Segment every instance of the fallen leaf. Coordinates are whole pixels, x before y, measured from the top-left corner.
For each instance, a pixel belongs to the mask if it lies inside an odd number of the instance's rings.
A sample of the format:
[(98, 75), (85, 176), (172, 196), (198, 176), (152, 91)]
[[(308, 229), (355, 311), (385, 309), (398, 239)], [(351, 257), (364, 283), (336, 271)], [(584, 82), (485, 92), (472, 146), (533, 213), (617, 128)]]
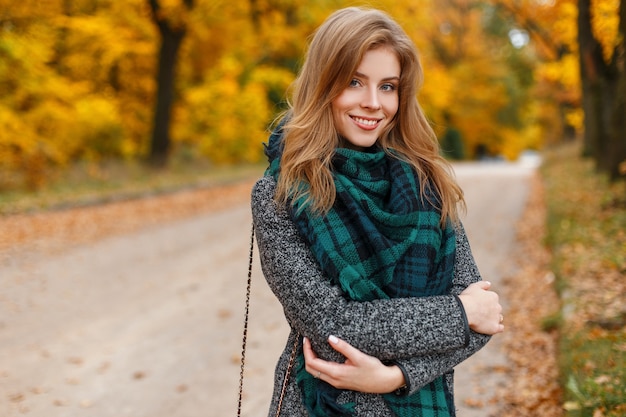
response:
[(572, 401), (568, 401), (563, 404), (563, 409), (567, 411), (571, 411), (580, 410), (581, 408), (580, 404), (578, 402)]
[(482, 408), (484, 407), (484, 403), (482, 400), (471, 398), (467, 398), (464, 400), (464, 404), (469, 407), (474, 408)]
[(600, 409), (596, 409), (595, 411), (594, 409), (593, 417), (605, 417), (605, 416), (604, 412)]
[(81, 408), (90, 408), (93, 404), (93, 402), (89, 400), (82, 400), (79, 405), (80, 405)]
[(226, 319), (230, 318), (233, 314), (232, 310), (226, 309), (220, 309), (217, 314), (219, 319)]
[(82, 358), (78, 357), (69, 357), (67, 360), (67, 362), (74, 365), (81, 366), (83, 365), (84, 361)]
[(11, 402), (20, 402), (24, 400), (25, 398), (24, 394), (20, 393), (12, 393), (14, 394), (9, 394), (8, 397)]
[(593, 380), (599, 385), (611, 382), (611, 377), (607, 375), (600, 375)]

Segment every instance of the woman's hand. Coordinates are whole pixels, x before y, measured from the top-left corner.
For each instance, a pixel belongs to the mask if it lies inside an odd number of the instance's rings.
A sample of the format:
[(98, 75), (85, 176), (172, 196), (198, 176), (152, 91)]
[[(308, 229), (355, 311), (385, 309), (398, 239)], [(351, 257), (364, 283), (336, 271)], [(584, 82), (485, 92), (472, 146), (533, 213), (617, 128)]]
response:
[(353, 347), (346, 342), (331, 335), (328, 340), (331, 347), (346, 357), (346, 361), (341, 363), (326, 361), (319, 358), (313, 350), (309, 339), (304, 337), (303, 350), (307, 372), (339, 389), (344, 389), (367, 393), (383, 394), (392, 392), (405, 385), (404, 376), (399, 367), (394, 365), (388, 366), (376, 358), (368, 355)]
[(502, 332), (504, 328), (503, 324), (502, 307), (499, 302), (499, 297), (497, 293), (489, 290), (491, 283), (487, 281), (481, 281), (469, 285), (459, 296), (465, 310), (468, 320), (470, 328), (479, 333), (490, 335)]

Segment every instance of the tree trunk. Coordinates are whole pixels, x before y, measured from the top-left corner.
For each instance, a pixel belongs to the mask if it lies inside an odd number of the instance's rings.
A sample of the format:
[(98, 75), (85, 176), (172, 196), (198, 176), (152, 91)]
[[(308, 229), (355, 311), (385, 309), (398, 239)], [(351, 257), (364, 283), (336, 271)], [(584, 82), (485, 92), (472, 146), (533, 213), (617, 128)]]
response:
[[(157, 92), (149, 158), (149, 162), (155, 167), (162, 167), (167, 164), (171, 143), (170, 132), (171, 116), (174, 99), (175, 73), (178, 52), (186, 32), (185, 26), (174, 27), (161, 15), (158, 0), (149, 0), (155, 23), (158, 27), (161, 39), (158, 61), (157, 84)], [(188, 9), (192, 8), (193, 0), (184, 0)]]
[(602, 138), (606, 135), (603, 131), (602, 115), (603, 111), (602, 101), (603, 91), (601, 77), (603, 62), (601, 46), (593, 36), (591, 25), (591, 7), (590, 0), (578, 0), (578, 39), (580, 54), (579, 60), (582, 89), (582, 105), (584, 113), (584, 147), (583, 152), (585, 156), (589, 156), (598, 161), (602, 152)]
[(626, 164), (626, 55), (626, 41), (623, 36), (626, 36), (626, 6), (623, 1), (620, 1), (620, 15), (619, 31), (621, 39), (620, 43), (616, 48), (616, 53), (615, 58), (618, 75), (616, 91), (616, 97), (612, 117), (611, 145), (609, 151), (611, 158), (609, 165), (609, 174), (611, 179), (626, 178), (626, 172), (623, 164)]
[(583, 90), (582, 99), (585, 118), (584, 145), (584, 154), (593, 157), (598, 170), (609, 174), (612, 179), (616, 179), (619, 174), (619, 165), (626, 157), (626, 146), (624, 136), (626, 110), (625, 97), (626, 84), (624, 62), (624, 42), (623, 37), (625, 25), (624, 10), (620, 2), (620, 31), (622, 35), (621, 46), (616, 47), (609, 62), (605, 61), (600, 43), (593, 36), (591, 26), (590, 0), (578, 0), (579, 11), (578, 24), (578, 37), (580, 52), (580, 63), (581, 81)]
[[(151, 140), (150, 154), (149, 158), (151, 163), (156, 166), (164, 166), (167, 162), (170, 146), (170, 136), (171, 112), (174, 99), (174, 87), (176, 58), (183, 36), (179, 33), (167, 29), (160, 31), (161, 35), (161, 44), (159, 52), (157, 82), (157, 92)], [(166, 25), (159, 25), (159, 27), (169, 27)]]

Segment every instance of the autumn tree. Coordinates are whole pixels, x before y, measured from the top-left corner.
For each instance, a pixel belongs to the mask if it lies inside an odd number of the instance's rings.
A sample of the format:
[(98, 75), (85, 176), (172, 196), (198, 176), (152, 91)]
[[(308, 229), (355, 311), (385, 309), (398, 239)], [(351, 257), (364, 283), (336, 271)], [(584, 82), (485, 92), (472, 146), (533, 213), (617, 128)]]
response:
[[(500, 8), (510, 15), (516, 23), (528, 30), (539, 48), (538, 74), (545, 84), (552, 83), (546, 95), (554, 97), (558, 102), (564, 128), (562, 133), (566, 136), (575, 128), (583, 133), (584, 153), (594, 159), (598, 169), (607, 173), (614, 179), (626, 174), (620, 168), (626, 160), (626, 138), (623, 133), (625, 116), (623, 87), (625, 50), (624, 37), (624, 3), (616, 0), (565, 0), (545, 1), (529, 0), (523, 1), (491, 0)], [(572, 72), (573, 67), (578, 72), (575, 76)], [(582, 108), (582, 117), (577, 116)]]
[(170, 130), (172, 106), (174, 99), (174, 93), (175, 71), (179, 49), (187, 31), (187, 24), (188, 14), (193, 7), (193, 0), (182, 0), (183, 4), (167, 7), (162, 6), (158, 0), (149, 0), (153, 19), (159, 31), (161, 42), (158, 57), (157, 90), (157, 95), (155, 107), (149, 159), (154, 166), (162, 166), (166, 164), (170, 145)]
[[(598, 169), (608, 173), (612, 179), (616, 179), (621, 175), (626, 176), (619, 166), (626, 162), (626, 137), (624, 133), (626, 113), (626, 70), (625, 66), (626, 6), (621, 2), (596, 1), (593, 8), (591, 0), (578, 0), (579, 15), (578, 20), (578, 38), (580, 50), (580, 67), (583, 91), (583, 108), (585, 112), (585, 151), (595, 159)], [(607, 25), (607, 16), (613, 16), (613, 25)]]
[(537, 123), (541, 128), (544, 141), (549, 143), (575, 137), (576, 132), (582, 130), (582, 119), (580, 111), (580, 87), (577, 55), (575, 18), (577, 11), (573, 0), (550, 1), (532, 0), (515, 1), (507, 0), (490, 0), (499, 13), (508, 19), (514, 34), (521, 31), (528, 36), (528, 45), (525, 49), (531, 52), (534, 58), (528, 71), (533, 80), (533, 105), (538, 115)]
[(522, 149), (538, 147), (540, 134), (535, 127), (536, 111), (531, 105), (531, 90), (533, 82), (530, 63), (534, 58), (527, 49), (513, 47), (507, 35), (512, 26), (498, 14), (494, 7), (484, 1), (470, 0), (440, 0), (420, 2), (420, 8), (411, 1), (394, 2), (390, 9), (414, 40), (423, 57), (425, 81), (419, 98), (439, 134), (443, 135), (447, 128), (457, 128), (462, 136), (467, 157), (476, 157), (483, 153), (501, 155), (514, 160)]

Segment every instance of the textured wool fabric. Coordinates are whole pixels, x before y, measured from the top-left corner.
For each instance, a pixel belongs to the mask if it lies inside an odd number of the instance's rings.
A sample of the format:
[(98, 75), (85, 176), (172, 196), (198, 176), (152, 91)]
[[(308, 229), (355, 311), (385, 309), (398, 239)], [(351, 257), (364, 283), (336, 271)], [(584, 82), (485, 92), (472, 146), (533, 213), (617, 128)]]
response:
[[(439, 199), (430, 189), (421, 190), (417, 174), (409, 164), (376, 148), (360, 151), (338, 148), (333, 158), (332, 171), (336, 194), (334, 206), (323, 215), (313, 213), (299, 199), (290, 208), (297, 228), (311, 249), (324, 274), (341, 287), (348, 298), (357, 301), (367, 301), (397, 297), (414, 297), (448, 294), (452, 282), (455, 246), (454, 229), (450, 223), (442, 229), (440, 211), (430, 203)], [(454, 406), (441, 376), (411, 396), (385, 395), (389, 406), (397, 416), (448, 417)], [(299, 355), (295, 371), (304, 401), (312, 417), (352, 416), (353, 404), (339, 406), (336, 401), (342, 391), (311, 375), (304, 369), (304, 358)], [(271, 135), (266, 152), (271, 163), (267, 173), (278, 177), (279, 168), (274, 161), (280, 158), (280, 134)]]
[[(409, 395), (445, 373), (447, 385), (452, 392), (452, 371), (455, 366), (470, 356), (487, 343), (489, 336), (481, 335), (469, 330), (460, 307), (453, 295), (418, 298), (401, 298), (368, 302), (352, 302), (344, 298), (340, 289), (323, 276), (316, 261), (300, 235), (286, 210), (277, 206), (273, 199), (276, 185), (272, 177), (264, 177), (255, 184), (252, 195), (252, 211), (263, 272), (268, 284), (283, 306), (285, 316), (292, 329), (276, 367), (273, 397), (268, 415), (274, 417), (294, 339), (299, 334), (309, 337), (318, 355), (324, 359), (339, 361), (342, 357), (327, 344), (328, 335), (333, 334), (347, 341), (357, 348), (382, 360), (395, 360), (406, 373)], [(455, 273), (451, 294), (458, 294), (470, 284), (481, 279), (477, 269), (463, 228), (459, 226), (456, 231), (457, 251), (455, 259)], [(355, 416), (394, 416), (381, 396), (349, 391), (339, 397), (341, 403), (354, 403)], [(308, 416), (294, 377), (288, 380), (281, 415), (301, 417)], [(408, 335), (405, 339), (395, 340), (397, 333)]]

